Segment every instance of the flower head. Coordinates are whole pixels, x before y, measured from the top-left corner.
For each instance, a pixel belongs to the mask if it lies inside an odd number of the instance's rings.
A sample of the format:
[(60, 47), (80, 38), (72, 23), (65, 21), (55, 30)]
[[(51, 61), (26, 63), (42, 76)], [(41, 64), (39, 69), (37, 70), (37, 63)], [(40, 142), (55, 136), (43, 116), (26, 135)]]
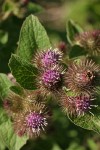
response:
[(38, 80), (36, 81), (38, 81), (38, 85), (42, 91), (43, 90), (46, 94), (47, 91), (52, 92), (56, 91), (60, 89), (62, 85), (62, 75), (63, 77), (62, 69), (60, 67), (56, 66), (46, 69), (44, 69), (41, 73)]
[(44, 117), (41, 113), (40, 111), (40, 113), (32, 112), (30, 113), (26, 116), (26, 123), (27, 127), (32, 128), (32, 131), (37, 133), (38, 135), (38, 131), (39, 133), (42, 128), (44, 131), (44, 128), (47, 124), (46, 118), (44, 118)]
[(20, 115), (16, 115), (14, 119), (14, 128), (16, 133), (20, 136), (24, 135), (25, 134), (29, 136), (31, 138), (39, 136), (45, 129), (45, 127), (49, 124), (47, 123), (48, 117), (48, 116), (46, 112), (45, 105), (43, 103), (31, 102), (25, 111), (23, 111)]
[(92, 102), (90, 96), (81, 95), (76, 97), (75, 98), (74, 102), (75, 102), (76, 111), (77, 115), (84, 115), (84, 113), (89, 112), (92, 107), (91, 102)]
[(56, 49), (49, 49), (45, 51), (43, 51), (36, 55), (35, 61), (38, 67), (42, 66), (42, 67), (46, 68), (50, 67), (54, 65), (57, 65), (62, 58), (62, 53), (58, 50), (60, 49), (54, 48)]
[(87, 51), (92, 55), (100, 55), (100, 30), (96, 30), (96, 31), (85, 32), (81, 34), (75, 38), (75, 43), (80, 45), (80, 46), (84, 47), (86, 51)]
[(49, 50), (44, 52), (41, 56), (41, 58), (43, 66), (48, 67), (46, 66), (51, 66), (52, 64), (56, 64), (60, 61), (58, 60), (61, 60), (62, 55), (60, 51), (56, 48), (57, 49), (51, 50), (53, 49), (49, 49)]
[(62, 107), (64, 111), (65, 112), (69, 113), (71, 115), (78, 116), (86, 114), (84, 113), (89, 113), (93, 115), (93, 112), (92, 114), (91, 110), (93, 107), (97, 107), (98, 106), (93, 104), (94, 97), (93, 99), (90, 95), (86, 94), (79, 94), (81, 95), (73, 96), (66, 96), (66, 95), (62, 98), (60, 102)]
[(91, 60), (90, 61), (86, 59), (82, 60), (81, 59), (80, 63), (73, 62), (68, 68), (68, 71), (66, 73), (66, 84), (68, 87), (70, 89), (74, 91), (79, 93), (80, 92), (89, 92), (93, 90), (94, 88), (95, 90), (96, 83), (96, 81), (95, 83), (97, 77), (99, 74), (99, 66), (97, 65)]
[(48, 87), (49, 85), (50, 88), (56, 84), (58, 81), (59, 83), (60, 78), (60, 74), (58, 70), (54, 69), (48, 69), (47, 71), (46, 69), (42, 76), (42, 81), (44, 84), (44, 85)]

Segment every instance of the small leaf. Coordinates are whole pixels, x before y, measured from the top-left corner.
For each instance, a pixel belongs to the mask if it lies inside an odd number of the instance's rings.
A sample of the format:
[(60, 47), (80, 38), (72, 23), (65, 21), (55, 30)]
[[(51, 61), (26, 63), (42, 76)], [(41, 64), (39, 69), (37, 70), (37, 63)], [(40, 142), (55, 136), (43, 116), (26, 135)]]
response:
[(0, 43), (2, 44), (6, 44), (8, 40), (8, 33), (4, 31), (0, 30)]
[(87, 141), (88, 146), (90, 149), (91, 150), (98, 150), (98, 146), (95, 142), (94, 140), (89, 138)]
[(46, 32), (44, 28), (39, 21), (38, 18), (32, 15), (28, 16), (30, 17), (27, 17), (22, 26), (21, 32), (20, 33), (19, 42), (18, 46), (17, 53), (21, 58), (27, 61), (31, 61), (31, 58), (32, 60), (34, 53), (35, 55), (36, 50), (40, 50), (44, 49), (49, 48), (51, 47), (49, 39)]
[(38, 13), (44, 10), (43, 7), (38, 4), (31, 2), (29, 2), (26, 7), (27, 9), (27, 14)]
[(8, 120), (8, 118), (3, 108), (0, 107), (0, 125)]
[(0, 97), (3, 99), (8, 95), (10, 87), (13, 85), (11, 81), (8, 79), (7, 75), (6, 75), (2, 73), (0, 73)]
[(56, 144), (54, 144), (52, 150), (61, 150), (61, 148)]
[(21, 86), (12, 86), (11, 85), (10, 90), (19, 95), (23, 95), (24, 93), (23, 89), (24, 90)]
[(69, 58), (72, 58), (84, 55), (88, 54), (87, 53), (84, 49), (84, 48), (77, 45), (74, 45), (71, 50), (69, 54)]
[(9, 60), (9, 65), (12, 73), (14, 77), (15, 77), (17, 82), (23, 87), (27, 89), (33, 90), (36, 89), (36, 82), (37, 68), (36, 68), (31, 64), (25, 61), (20, 59), (21, 58), (16, 55), (14, 53), (11, 57), (10, 62)]
[(83, 29), (77, 24), (71, 20), (69, 20), (67, 26), (67, 39), (70, 44), (73, 45), (73, 41), (76, 35), (82, 33), (83, 31)]

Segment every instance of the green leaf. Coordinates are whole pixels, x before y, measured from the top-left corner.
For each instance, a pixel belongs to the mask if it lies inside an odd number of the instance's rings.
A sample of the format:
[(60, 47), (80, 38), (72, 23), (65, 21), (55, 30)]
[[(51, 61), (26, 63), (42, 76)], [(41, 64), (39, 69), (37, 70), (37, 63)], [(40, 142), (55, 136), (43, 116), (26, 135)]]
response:
[(26, 142), (28, 138), (24, 136), (25, 137), (18, 137), (14, 132), (11, 121), (10, 120), (6, 115), (3, 109), (0, 109), (0, 141), (3, 145), (1, 146), (6, 147), (10, 150), (20, 150), (21, 147), (25, 144), (26, 144)]
[(24, 93), (23, 89), (24, 90), (21, 86), (12, 86), (11, 85), (10, 90), (19, 95), (23, 95)]
[(0, 107), (0, 125), (5, 122), (6, 122), (8, 118), (3, 108)]
[[(8, 118), (6, 114), (3, 109), (3, 108), (0, 107), (0, 128), (2, 124), (8, 120)], [(0, 150), (5, 150), (6, 146), (1, 134), (1, 131), (0, 133)]]
[(85, 113), (84, 116), (73, 117), (68, 115), (69, 119), (76, 125), (81, 127), (85, 129), (92, 130), (100, 134), (100, 108), (95, 108), (94, 112), (93, 110), (89, 110), (94, 114), (89, 113)]
[(27, 14), (38, 13), (44, 10), (43, 7), (35, 3), (31, 2), (29, 2), (26, 7), (28, 12), (27, 13)]
[(54, 144), (52, 150), (61, 150), (61, 148), (56, 144)]
[(88, 54), (87, 53), (84, 49), (84, 48), (77, 45), (74, 45), (71, 50), (69, 54), (69, 58), (72, 58), (84, 55)]
[(10, 62), (9, 60), (9, 65), (12, 73), (14, 77), (15, 77), (17, 82), (23, 87), (26, 89), (28, 89), (32, 90), (36, 89), (36, 82), (37, 68), (36, 68), (31, 64), (25, 61), (20, 59), (21, 58), (16, 55), (14, 53), (11, 57)]
[(8, 79), (7, 75), (6, 75), (2, 73), (0, 73), (0, 97), (3, 99), (8, 95), (10, 86), (12, 86), (13, 85), (11, 81)]
[(20, 34), (18, 47), (17, 52), (18, 56), (19, 56), (23, 59), (27, 61), (31, 61), (31, 59), (32, 59), (34, 55), (37, 50), (41, 50), (44, 49), (49, 48), (51, 47), (49, 39), (46, 32), (44, 28), (39, 21), (38, 18), (32, 15), (28, 16), (30, 17), (27, 17), (22, 26)]
[(90, 149), (91, 150), (98, 150), (98, 146), (95, 142), (94, 140), (89, 138), (87, 141), (88, 146)]
[(83, 31), (83, 29), (77, 24), (73, 21), (71, 20), (69, 20), (67, 24), (67, 39), (70, 44), (73, 45), (73, 42), (76, 35), (82, 33)]
[(4, 142), (0, 141), (0, 150), (5, 150), (6, 148), (6, 146), (2, 143)]
[(65, 150), (86, 150), (84, 146), (80, 146), (78, 142), (77, 143), (75, 142), (71, 142), (71, 143), (68, 149)]
[(8, 33), (2, 30), (0, 30), (0, 43), (2, 44), (6, 44), (8, 41)]

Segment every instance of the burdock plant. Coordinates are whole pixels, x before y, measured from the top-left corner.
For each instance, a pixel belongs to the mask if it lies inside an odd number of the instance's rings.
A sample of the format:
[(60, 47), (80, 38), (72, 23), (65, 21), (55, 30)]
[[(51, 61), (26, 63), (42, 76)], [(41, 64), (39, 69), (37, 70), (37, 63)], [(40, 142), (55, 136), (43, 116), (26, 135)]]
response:
[[(4, 74), (0, 74), (0, 97), (3, 101), (3, 106), (0, 110), (1, 116), (0, 114), (1, 119), (0, 130), (3, 130), (0, 133), (1, 137), (6, 137), (11, 140), (12, 146), (14, 150), (17, 144), (19, 144), (19, 149), (26, 143), (27, 139), (33, 139), (39, 136), (41, 137), (43, 132), (49, 127), (50, 117), (49, 112), (47, 108), (53, 105), (54, 100), (56, 100), (61, 108), (62, 108), (72, 122), (77, 125), (87, 129), (96, 131), (96, 132), (100, 133), (100, 104), (99, 100), (100, 94), (100, 64), (98, 64), (87, 56), (84, 52), (84, 49), (88, 51), (90, 55), (99, 56), (100, 40), (99, 31), (84, 33), (80, 32), (83, 30), (79, 26), (72, 22), (68, 22), (67, 33), (67, 40), (69, 44), (67, 42), (67, 53), (66, 48), (61, 53), (61, 49), (51, 45), (50, 41), (44, 28), (39, 21), (37, 17), (30, 15), (23, 23), (18, 44), (17, 53), (11, 55), (9, 62), (9, 67), (14, 78), (16, 82), (10, 81), (8, 77)], [(74, 39), (76, 39), (79, 45), (75, 45)], [(10, 145), (5, 144), (7, 148)], [(79, 35), (77, 39), (75, 35)], [(79, 53), (82, 49), (83, 53)], [(4, 141), (4, 138), (0, 141)], [(12, 139), (11, 137), (16, 137)]]

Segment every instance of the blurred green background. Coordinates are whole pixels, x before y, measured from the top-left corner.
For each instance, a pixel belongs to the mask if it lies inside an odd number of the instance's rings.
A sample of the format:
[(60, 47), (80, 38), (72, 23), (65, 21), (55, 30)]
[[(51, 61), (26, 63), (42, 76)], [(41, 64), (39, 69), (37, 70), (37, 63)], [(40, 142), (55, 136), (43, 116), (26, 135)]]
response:
[[(21, 27), (22, 24), (25, 19), (29, 14), (33, 14), (37, 16), (41, 22), (45, 27), (53, 45), (58, 46), (61, 41), (64, 41), (67, 45), (66, 34), (66, 23), (69, 19), (73, 19), (75, 22), (79, 23), (81, 27), (83, 27), (85, 31), (91, 30), (94, 29), (100, 29), (100, 0), (45, 0), (0, 0), (0, 72), (5, 73), (9, 73), (8, 62), (12, 52), (16, 52), (16, 48), (18, 43), (19, 34)], [(61, 111), (55, 104), (55, 108), (53, 105), (53, 112), (52, 123), (50, 123), (50, 127), (45, 135), (33, 141), (29, 141), (22, 149), (23, 150), (100, 150), (100, 135), (99, 135), (94, 132), (83, 129), (72, 124), (70, 120)]]

